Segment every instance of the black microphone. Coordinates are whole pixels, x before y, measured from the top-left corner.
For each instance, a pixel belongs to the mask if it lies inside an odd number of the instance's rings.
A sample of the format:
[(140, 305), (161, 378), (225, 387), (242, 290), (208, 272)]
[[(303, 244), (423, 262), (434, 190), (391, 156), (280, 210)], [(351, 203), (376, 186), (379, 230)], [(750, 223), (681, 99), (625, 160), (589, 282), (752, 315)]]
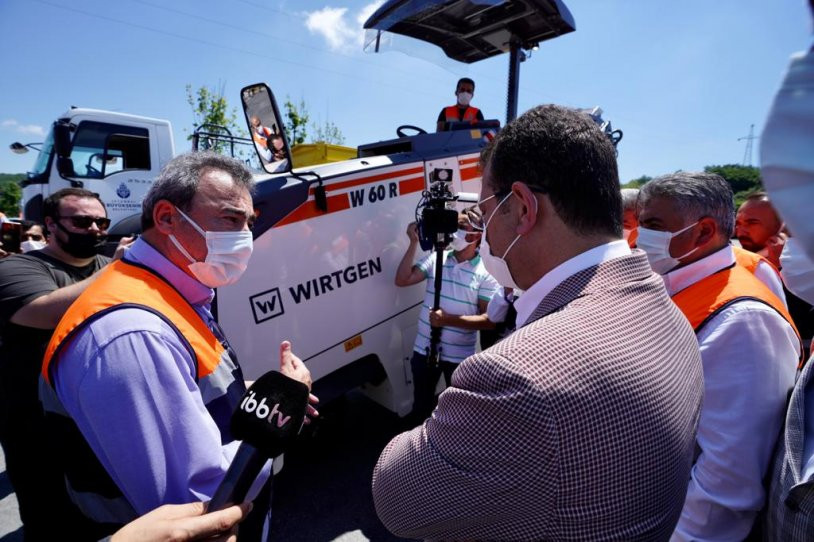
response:
[(207, 505), (207, 511), (216, 511), (244, 501), (249, 490), (266, 461), (281, 454), (288, 443), (297, 436), (305, 418), (309, 394), (307, 385), (271, 370), (255, 381), (245, 394), (231, 418), (230, 425), (232, 436), (242, 442), (222, 481)]

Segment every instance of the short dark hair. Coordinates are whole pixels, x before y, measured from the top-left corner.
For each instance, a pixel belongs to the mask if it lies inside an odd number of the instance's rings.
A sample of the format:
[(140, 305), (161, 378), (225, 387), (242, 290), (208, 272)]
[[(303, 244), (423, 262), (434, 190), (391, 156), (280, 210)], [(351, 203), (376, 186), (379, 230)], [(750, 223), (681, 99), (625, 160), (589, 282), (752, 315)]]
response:
[(769, 197), (766, 191), (758, 191), (753, 193), (752, 193), (747, 196), (744, 202), (748, 201), (752, 201), (769, 202)]
[(576, 233), (622, 235), (622, 203), (615, 149), (611, 141), (588, 115), (577, 110), (555, 105), (542, 105), (528, 111), (502, 129), (492, 143), (481, 152), (491, 169), (494, 194), (499, 196), (509, 193), (514, 182), (523, 182), (533, 190), (547, 194), (561, 220)]
[(166, 164), (159, 174), (142, 203), (142, 214), (141, 219), (142, 231), (146, 231), (154, 226), (152, 214), (156, 203), (161, 200), (166, 200), (185, 212), (190, 209), (192, 200), (197, 190), (201, 176), (210, 170), (217, 170), (226, 172), (232, 177), (234, 184), (245, 187), (252, 193), (255, 184), (252, 174), (241, 161), (209, 151), (183, 153)]
[(83, 199), (94, 199), (100, 202), (107, 215), (106, 207), (98, 194), (86, 189), (80, 188), (65, 188), (55, 192), (46, 198), (43, 203), (43, 219), (48, 216), (53, 220), (57, 220), (59, 213), (59, 206), (63, 198), (71, 196)]
[(680, 212), (691, 220), (697, 220), (707, 216), (714, 219), (720, 231), (727, 239), (731, 238), (734, 232), (735, 214), (733, 190), (727, 181), (722, 177), (716, 174), (704, 172), (678, 172), (660, 176), (649, 181), (640, 189), (639, 198), (639, 207), (643, 207), (649, 199), (658, 197), (671, 200)]
[(462, 77), (464, 78), (459, 79), (456, 85), (456, 93), (462, 83), (467, 83), (472, 85), (474, 91), (475, 85), (475, 81), (470, 78), (466, 77)]

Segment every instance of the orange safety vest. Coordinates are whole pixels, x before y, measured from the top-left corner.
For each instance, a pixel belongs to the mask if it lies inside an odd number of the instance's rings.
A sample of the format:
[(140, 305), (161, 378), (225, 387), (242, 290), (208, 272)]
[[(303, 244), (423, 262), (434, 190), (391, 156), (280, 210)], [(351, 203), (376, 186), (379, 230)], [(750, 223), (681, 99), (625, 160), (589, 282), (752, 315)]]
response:
[(459, 108), (456, 104), (455, 106), (449, 106), (445, 108), (445, 117), (447, 122), (460, 121), (476, 121), (479, 109), (469, 106), (467, 108), (462, 119), (459, 116)]
[(50, 371), (60, 349), (80, 325), (108, 311), (122, 306), (144, 308), (170, 322), (189, 343), (197, 359), (198, 379), (203, 378), (211, 374), (219, 364), (224, 354), (224, 348), (199, 315), (179, 293), (163, 279), (147, 269), (119, 260), (109, 265), (70, 307), (59, 323), (47, 347), (42, 366), (42, 377), (51, 385)]
[(272, 134), (271, 130), (265, 127), (261, 127), (265, 135), (265, 137), (257, 133), (257, 129), (252, 129), (252, 136), (255, 142), (256, 143), (264, 148), (268, 148), (267, 138)]
[(736, 246), (731, 246), (735, 255), (736, 263), (747, 269), (754, 274), (757, 270), (759, 263), (764, 262), (770, 266), (777, 274), (780, 278), (780, 272), (768, 259), (758, 254)]
[[(801, 355), (799, 367), (802, 366), (803, 348), (799, 333), (787, 309), (781, 300), (746, 267), (736, 263), (701, 280), (674, 295), (672, 299), (689, 321), (696, 333), (718, 313), (735, 302), (743, 300), (754, 300), (770, 306), (784, 318), (793, 329), (798, 339)], [(755, 269), (758, 263), (754, 263)]]
[(71, 306), (60, 321), (48, 345), (43, 361), (41, 377), (47, 385), (40, 390), (49, 435), (55, 436), (60, 446), (60, 460), (65, 471), (66, 487), (71, 498), (84, 514), (95, 521), (97, 527), (108, 534), (136, 517), (135, 511), (100, 462), (63, 406), (54, 389), (52, 375), (62, 349), (83, 325), (114, 310), (125, 308), (138, 308), (157, 315), (176, 331), (196, 361), (196, 381), (204, 405), (220, 430), (223, 444), (233, 441), (228, 427), (231, 415), (245, 392), (245, 385), (241, 370), (230, 348), (222, 344), (197, 312), (175, 288), (154, 272), (137, 264), (119, 260), (107, 266)]

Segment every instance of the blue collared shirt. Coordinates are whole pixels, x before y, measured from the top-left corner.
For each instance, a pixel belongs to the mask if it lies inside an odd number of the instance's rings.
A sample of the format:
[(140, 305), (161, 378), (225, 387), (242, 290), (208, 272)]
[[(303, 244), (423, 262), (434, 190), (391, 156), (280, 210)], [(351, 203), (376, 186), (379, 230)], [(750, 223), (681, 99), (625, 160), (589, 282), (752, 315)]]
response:
[[(196, 382), (196, 363), (175, 331), (159, 317), (144, 309), (128, 308), (113, 311), (83, 326), (62, 352), (52, 375), (57, 395), (94, 452), (137, 513), (142, 514), (162, 504), (209, 500), (223, 477), (237, 449), (238, 441), (222, 446), (220, 430), (206, 409)], [(212, 319), (208, 309), (215, 292), (178, 268), (143, 239), (139, 239), (126, 251), (125, 260), (146, 266), (162, 275), (194, 308), (205, 321)], [(270, 475), (270, 462), (258, 478), (248, 496), (253, 497)]]

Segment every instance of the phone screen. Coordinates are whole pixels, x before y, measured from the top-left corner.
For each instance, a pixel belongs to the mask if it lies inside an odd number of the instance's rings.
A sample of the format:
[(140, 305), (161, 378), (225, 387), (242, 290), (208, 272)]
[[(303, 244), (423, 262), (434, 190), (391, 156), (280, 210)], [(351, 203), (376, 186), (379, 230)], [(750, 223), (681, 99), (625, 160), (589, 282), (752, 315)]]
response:
[(0, 227), (0, 239), (2, 242), (2, 249), (9, 253), (20, 253), (21, 224), (9, 222), (4, 222)]

